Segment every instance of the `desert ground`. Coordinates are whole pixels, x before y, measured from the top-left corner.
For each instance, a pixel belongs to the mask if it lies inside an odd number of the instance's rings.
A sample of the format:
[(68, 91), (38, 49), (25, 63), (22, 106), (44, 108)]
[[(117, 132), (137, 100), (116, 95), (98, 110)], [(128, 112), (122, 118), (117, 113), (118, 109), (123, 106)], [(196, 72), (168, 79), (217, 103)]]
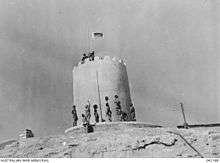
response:
[(195, 157), (218, 158), (220, 157), (220, 127), (200, 128), (185, 129), (167, 128), (135, 122), (120, 122), (116, 123), (94, 125), (94, 131), (88, 134), (83, 126), (68, 129), (61, 135), (53, 135), (42, 137), (36, 137), (24, 139), (10, 140), (4, 142), (0, 144), (0, 158), (8, 157), (12, 158), (14, 157), (19, 158), (23, 157), (40, 158), (62, 158), (67, 157), (71, 158), (78, 157), (169, 157), (173, 158), (178, 157)]

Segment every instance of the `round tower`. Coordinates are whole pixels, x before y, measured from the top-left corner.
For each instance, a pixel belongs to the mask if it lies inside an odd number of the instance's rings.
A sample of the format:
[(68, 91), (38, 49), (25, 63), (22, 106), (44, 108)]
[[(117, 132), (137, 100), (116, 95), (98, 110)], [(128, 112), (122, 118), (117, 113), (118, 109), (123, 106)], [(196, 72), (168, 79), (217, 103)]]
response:
[(88, 102), (89, 99), (91, 106), (90, 108), (91, 112), (91, 117), (90, 122), (93, 123), (95, 122), (93, 106), (94, 104), (98, 105), (98, 111), (100, 122), (102, 117), (107, 122), (106, 113), (106, 103), (105, 99), (106, 95), (109, 99), (108, 102), (110, 106), (112, 113), (112, 121), (120, 121), (120, 117), (117, 115), (114, 102), (115, 95), (117, 95), (120, 102), (122, 111), (128, 115), (128, 120), (130, 120), (130, 111), (129, 107), (131, 103), (130, 92), (128, 78), (125, 63), (121, 60), (114, 58), (108, 57), (110, 56), (100, 57), (96, 56), (93, 61), (86, 60), (82, 65), (81, 62), (73, 69), (73, 102), (76, 107), (77, 112), (79, 120), (78, 119), (78, 124), (82, 124), (82, 117), (81, 115), (85, 113), (85, 106)]

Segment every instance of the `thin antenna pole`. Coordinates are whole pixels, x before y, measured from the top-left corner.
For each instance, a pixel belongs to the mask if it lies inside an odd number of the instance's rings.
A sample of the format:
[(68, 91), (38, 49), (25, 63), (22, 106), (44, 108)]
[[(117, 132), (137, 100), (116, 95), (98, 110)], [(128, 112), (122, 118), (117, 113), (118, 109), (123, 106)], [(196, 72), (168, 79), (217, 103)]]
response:
[(87, 34), (88, 40), (88, 54), (90, 51), (90, 36), (89, 23), (88, 24)]
[(89, 33), (89, 39), (90, 37), (89, 42), (89, 48), (90, 46), (89, 51), (90, 52), (94, 51), (93, 50), (92, 41), (92, 33)]
[(188, 125), (186, 121), (184, 109), (182, 101), (181, 103), (180, 103), (183, 117), (184, 121), (184, 127), (187, 128), (188, 128)]
[(101, 123), (103, 121), (102, 114), (101, 100), (100, 93), (99, 83), (98, 78), (98, 71), (96, 71), (96, 75), (97, 87), (98, 93), (99, 105), (100, 111)]

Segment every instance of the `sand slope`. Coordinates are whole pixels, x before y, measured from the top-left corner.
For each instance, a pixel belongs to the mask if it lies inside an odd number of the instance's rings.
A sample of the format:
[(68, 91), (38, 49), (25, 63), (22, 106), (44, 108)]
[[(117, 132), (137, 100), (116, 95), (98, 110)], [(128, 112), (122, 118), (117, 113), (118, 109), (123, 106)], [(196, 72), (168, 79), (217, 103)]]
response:
[(83, 128), (79, 127), (75, 129), (71, 129), (67, 130), (66, 134), (61, 135), (49, 136), (40, 138), (36, 137), (23, 140), (10, 141), (0, 144), (0, 157), (200, 157), (181, 137), (170, 132), (180, 133), (203, 157), (220, 157), (220, 153), (219, 149), (220, 145), (220, 127), (211, 128), (181, 129), (163, 128), (137, 124), (133, 125), (128, 125), (124, 123), (117, 124), (116, 123), (109, 126), (105, 124), (101, 125), (106, 129), (102, 130), (95, 128), (94, 132), (90, 133), (85, 133)]

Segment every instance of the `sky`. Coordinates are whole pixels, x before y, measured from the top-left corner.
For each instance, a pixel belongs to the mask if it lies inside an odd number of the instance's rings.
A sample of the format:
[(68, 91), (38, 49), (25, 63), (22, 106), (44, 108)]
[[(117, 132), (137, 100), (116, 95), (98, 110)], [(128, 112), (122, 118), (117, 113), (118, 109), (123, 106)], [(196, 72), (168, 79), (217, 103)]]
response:
[[(219, 12), (220, 2), (216, 0), (109, 0), (18, 0), (0, 0), (0, 123), (0, 140), (17, 138), (20, 131), (26, 128), (32, 129), (36, 136), (40, 136), (56, 134), (62, 134), (66, 128), (71, 127), (72, 85), (72, 69), (79, 61), (83, 53), (88, 53), (89, 49), (94, 50), (98, 53), (105, 51), (114, 56), (121, 58), (126, 61), (132, 99), (136, 109), (138, 121), (166, 126), (174, 126), (184, 124), (179, 103), (183, 101), (185, 109), (187, 122), (191, 124), (220, 122), (220, 89), (218, 85), (220, 79), (219, 72), (219, 52), (220, 25)], [(97, 31), (104, 33), (104, 39), (94, 40), (90, 39), (90, 34)]]

